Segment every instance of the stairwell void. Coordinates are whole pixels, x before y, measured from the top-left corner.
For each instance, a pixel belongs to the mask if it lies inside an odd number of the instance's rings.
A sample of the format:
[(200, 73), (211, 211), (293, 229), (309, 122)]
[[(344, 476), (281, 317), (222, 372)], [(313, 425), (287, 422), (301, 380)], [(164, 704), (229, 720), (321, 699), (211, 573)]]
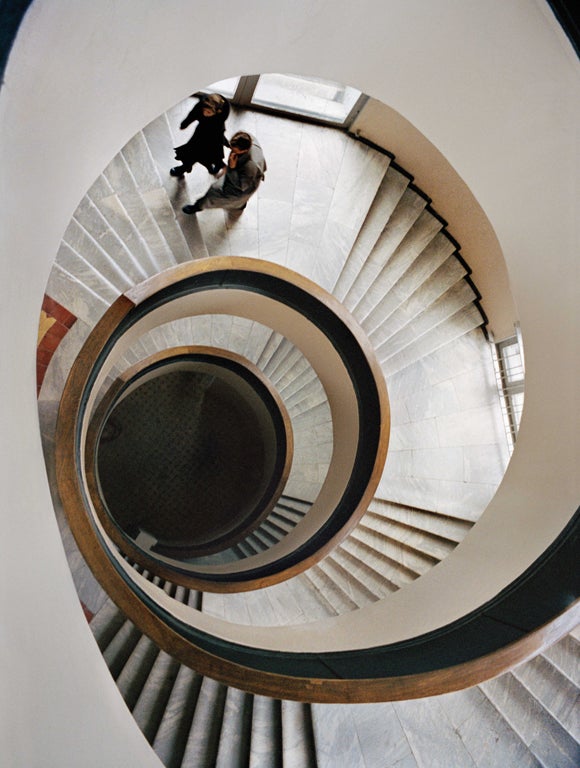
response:
[[(178, 207), (202, 179), (187, 180), (185, 189), (165, 174), (174, 130), (185, 105), (179, 105), (140, 132), (111, 163), (82, 201), (64, 239), (46, 292), (65, 306), (72, 306), (63, 285), (74, 282), (81, 324), (62, 351), (65, 368), (108, 306), (148, 276), (189, 261), (229, 259), (263, 259), (307, 277), (341, 303), (369, 343), (390, 393), (391, 408), (391, 446), (385, 467), (356, 527), (340, 542), (331, 538), (326, 557), (284, 583), (250, 591), (242, 611), (238, 596), (224, 595), (221, 604), (205, 593), (202, 607), (184, 604), (184, 594), (150, 583), (151, 565), (115, 554), (117, 572), (153, 613), (159, 605), (172, 632), (185, 634), (209, 658), (219, 646), (228, 646), (227, 672), (202, 661), (199, 669), (263, 694), (282, 684), (291, 698), (321, 699), (319, 680), (331, 679), (329, 699), (337, 700), (361, 689), (360, 682), (385, 672), (387, 656), (373, 657), (381, 633), (373, 632), (354, 643), (352, 627), (377, 623), (378, 613), (363, 612), (403, 593), (452, 552), (474, 526), (500, 480), (508, 457), (502, 440), (491, 356), (481, 328), (486, 324), (468, 268), (452, 236), (407, 173), (386, 153), (335, 129), (239, 109), (232, 117), (233, 124), (270, 138), (273, 158), (276, 145), (297, 144), (294, 199), (283, 200), (282, 177), (274, 169), (240, 222), (227, 222), (220, 211), (201, 214), (196, 221), (181, 220)], [(242, 571), (269, 559), (308, 529), (331, 465), (343, 447), (325, 377), (314, 354), (305, 354), (291, 333), (268, 322), (266, 311), (255, 317), (209, 305), (203, 313), (182, 312), (136, 335), (97, 383), (96, 399), (106, 396), (107, 387), (139, 360), (166, 348), (168, 335), (172, 344), (217, 344), (249, 358), (276, 386), (292, 420), (297, 468), (266, 519), (230, 547), (228, 568)], [(342, 615), (349, 620), (327, 624), (338, 630), (332, 660), (305, 632), (297, 644), (302, 666), (295, 680), (297, 653), (283, 647), (284, 628)], [(415, 673), (431, 673), (435, 657), (442, 660), (441, 645), (423, 668), (403, 641), (386, 643), (394, 671), (403, 657)], [(387, 694), (367, 685), (368, 697), (400, 696), (395, 687)], [(333, 161), (321, 159), (311, 148), (323, 147)], [(502, 635), (499, 644), (516, 642), (518, 633)], [(260, 592), (268, 603), (260, 612), (249, 609), (260, 604)], [(349, 689), (336, 680), (359, 679)], [(268, 636), (264, 628), (272, 624), (280, 631)], [(471, 634), (480, 636), (487, 615)], [(314, 169), (306, 164), (315, 155), (319, 164)], [(299, 618), (295, 606), (310, 606)], [(280, 609), (282, 593), (288, 599), (286, 609)], [(452, 685), (441, 678), (434, 686)], [(206, 562), (201, 567), (224, 569)], [(368, 425), (361, 415), (359, 429)]]

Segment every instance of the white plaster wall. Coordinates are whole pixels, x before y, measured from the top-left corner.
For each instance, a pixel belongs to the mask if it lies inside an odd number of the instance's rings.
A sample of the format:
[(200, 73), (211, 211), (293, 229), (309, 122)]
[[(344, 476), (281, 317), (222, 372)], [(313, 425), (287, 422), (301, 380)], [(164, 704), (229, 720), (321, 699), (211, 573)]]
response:
[[(84, 622), (63, 554), (44, 475), (37, 424), (34, 377), (37, 317), (50, 266), (64, 230), (82, 194), (113, 155), (144, 124), (197, 87), (237, 73), (284, 71), (322, 76), (355, 85), (393, 107), (431, 140), (460, 174), (491, 221), (505, 255), (526, 346), (527, 380), (526, 407), (516, 452), (500, 490), (472, 536), (427, 579), (416, 602), (429, 612), (430, 587), (444, 595), (455, 568), (461, 571), (464, 550), (472, 565), (452, 610), (484, 597), (528, 564), (560, 530), (578, 503), (578, 340), (577, 135), (580, 82), (578, 61), (543, 1), (367, 0), (355, 4), (348, 0), (247, 0), (247, 15), (231, 14), (230, 0), (191, 3), (184, 0), (36, 0), (16, 40), (0, 95), (0, 239), (1, 341), (0, 413), (2, 500), (0, 623), (0, 759), (9, 768), (153, 766), (158, 765), (124, 708)], [(416, 619), (400, 612), (408, 630)]]

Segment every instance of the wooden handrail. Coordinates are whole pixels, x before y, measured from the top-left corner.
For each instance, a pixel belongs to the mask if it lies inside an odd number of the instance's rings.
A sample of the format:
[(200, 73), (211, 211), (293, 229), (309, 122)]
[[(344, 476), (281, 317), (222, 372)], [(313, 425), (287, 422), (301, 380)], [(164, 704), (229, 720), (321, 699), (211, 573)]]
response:
[[(217, 290), (221, 299), (234, 293), (234, 306), (250, 316), (273, 308), (278, 310), (277, 323), (291, 326), (292, 333), (300, 315), (291, 304), (305, 302), (305, 312), (316, 313), (317, 326), (325, 326), (334, 337), (325, 341), (326, 347), (319, 347), (325, 334), (305, 321), (300, 330), (312, 352), (320, 348), (325, 364), (334, 366), (331, 375), (326, 374), (330, 402), (348, 394), (348, 386), (354, 389), (343, 403), (352, 403), (341, 409), (335, 404), (335, 426), (343, 420), (343, 444), (334, 453), (330, 471), (318, 501), (317, 517), (310, 515), (307, 527), (298, 527), (273, 549), (230, 566), (198, 566), (195, 573), (188, 576), (188, 586), (226, 592), (253, 589), (284, 580), (306, 569), (323, 557), (346, 536), (365, 512), (379, 481), (386, 457), (389, 429), (389, 407), (384, 379), (366, 336), (338, 301), (310, 281), (281, 267), (253, 259), (225, 257), (178, 266), (158, 275), (121, 297), (118, 310), (113, 306), (94, 330), (74, 365), (63, 394), (61, 409), (63, 423), (70, 422), (70, 413), (78, 413), (74, 425), (74, 462), (81, 462), (84, 449), (83, 410), (89, 401), (91, 386), (105, 376), (100, 370), (110, 354), (130, 330), (133, 334), (141, 321), (148, 323), (151, 312), (161, 312), (160, 322), (167, 322), (168, 305), (186, 298), (193, 292), (196, 299), (205, 292), (215, 296)], [(339, 356), (336, 350), (342, 341), (350, 347), (340, 363), (351, 380), (345, 389), (337, 375)], [(62, 465), (73, 460), (72, 448), (63, 447), (57, 431), (57, 454)], [(253, 301), (240, 306), (240, 288), (252, 290)], [(274, 286), (282, 291), (280, 307), (269, 297)], [(63, 500), (65, 511), (71, 479), (66, 477)], [(358, 393), (353, 387), (353, 381), (365, 382), (366, 391)], [(355, 403), (360, 413), (354, 421), (347, 415)], [(338, 500), (335, 512), (326, 511), (331, 498)], [(84, 483), (85, 466), (77, 465), (78, 478)], [(358, 439), (358, 448), (345, 450), (347, 442)], [(110, 317), (119, 317), (121, 328), (112, 328)], [(223, 285), (231, 286), (230, 292), (223, 293)], [(351, 472), (350, 479), (343, 475), (345, 471)], [(203, 311), (208, 311), (207, 299)]]

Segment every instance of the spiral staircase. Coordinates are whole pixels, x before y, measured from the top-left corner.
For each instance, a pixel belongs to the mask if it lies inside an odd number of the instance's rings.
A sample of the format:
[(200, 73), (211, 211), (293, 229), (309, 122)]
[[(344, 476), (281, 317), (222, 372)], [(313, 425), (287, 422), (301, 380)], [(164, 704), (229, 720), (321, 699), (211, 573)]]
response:
[[(246, 129), (259, 137), (269, 163), (268, 177), (241, 217), (233, 218), (218, 210), (184, 218), (180, 207), (202, 194), (209, 180), (199, 168), (183, 183), (169, 177), (171, 147), (179, 143), (175, 130), (188, 106), (184, 102), (149, 124), (121, 150), (87, 192), (65, 233), (45, 293), (76, 318), (50, 360), (39, 396), (42, 433), (54, 500), (73, 577), (96, 640), (130, 711), (163, 763), (168, 766), (391, 766), (440, 765), (575, 766), (579, 758), (577, 635), (572, 634), (536, 658), (495, 679), (465, 690), (417, 700), (368, 704), (334, 704), (278, 699), (243, 691), (195, 671), (166, 652), (129, 620), (94, 580), (74, 542), (56, 490), (54, 448), (58, 405), (69, 373), (91, 333), (117, 298), (155, 275), (187, 264), (228, 257), (258, 259), (302, 275), (337, 299), (364, 330), (387, 384), (390, 407), (390, 445), (386, 463), (366, 512), (332, 551), (283, 582), (242, 592), (203, 591), (165, 579), (125, 552), (125, 563), (153, 593), (234, 626), (285, 628), (352, 613), (404, 589), (447, 557), (475, 525), (502, 478), (508, 459), (490, 349), (478, 295), (455, 241), (422, 192), (390, 155), (336, 130), (251, 112), (235, 111), (227, 130)], [(141, 335), (123, 351), (102, 382), (99, 398), (129, 371), (167, 350), (192, 344), (223, 349), (249, 360), (273, 384), (287, 408), (294, 435), (294, 460), (288, 483), (266, 520), (221, 555), (229, 563), (241, 563), (274, 548), (307, 517), (327, 476), (334, 449), (332, 411), (313, 362), (284, 335), (248, 318), (215, 312), (172, 320)]]

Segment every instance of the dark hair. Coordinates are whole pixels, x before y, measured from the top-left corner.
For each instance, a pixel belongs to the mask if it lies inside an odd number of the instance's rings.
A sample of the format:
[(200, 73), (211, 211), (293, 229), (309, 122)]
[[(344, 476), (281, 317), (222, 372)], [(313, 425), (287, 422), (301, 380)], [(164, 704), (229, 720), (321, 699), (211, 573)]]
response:
[(246, 151), (250, 149), (252, 145), (252, 140), (251, 136), (247, 133), (242, 131), (237, 131), (232, 137), (230, 141), (230, 146), (241, 150)]
[(201, 104), (209, 106), (213, 109), (216, 115), (221, 115), (226, 109), (229, 113), (229, 103), (224, 97), (219, 94), (215, 93), (211, 93), (203, 97)]

